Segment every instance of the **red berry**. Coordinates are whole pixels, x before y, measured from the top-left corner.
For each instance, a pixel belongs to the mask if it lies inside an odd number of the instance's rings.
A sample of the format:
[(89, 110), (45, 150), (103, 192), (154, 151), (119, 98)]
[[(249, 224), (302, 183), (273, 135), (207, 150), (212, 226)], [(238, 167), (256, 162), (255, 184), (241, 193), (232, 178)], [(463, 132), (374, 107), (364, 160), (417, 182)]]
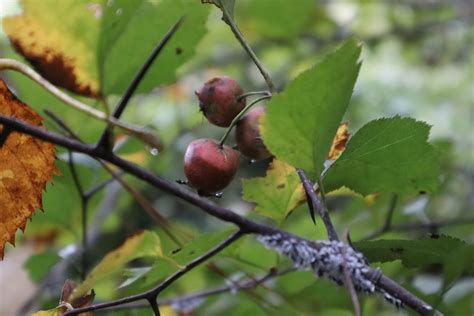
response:
[(222, 127), (228, 127), (239, 112), (244, 108), (246, 103), (245, 98), (237, 99), (243, 94), (243, 90), (237, 82), (229, 77), (225, 76), (214, 78), (206, 82), (204, 86), (196, 94), (199, 100), (199, 105), (204, 115), (210, 123)]
[(197, 189), (200, 194), (207, 195), (211, 195), (220, 191), (226, 187), (231, 181), (236, 173), (239, 163), (239, 153), (230, 147), (225, 145), (220, 148), (218, 140), (213, 139), (196, 139), (189, 144), (185, 153), (184, 160), (184, 172), (190, 184)]
[(236, 129), (236, 139), (237, 145), (239, 149), (243, 154), (249, 158), (258, 160), (267, 158), (271, 156), (271, 154), (265, 146), (262, 140), (259, 129), (259, 120), (261, 116), (265, 113), (265, 108), (261, 106), (256, 106), (247, 112), (237, 124)]

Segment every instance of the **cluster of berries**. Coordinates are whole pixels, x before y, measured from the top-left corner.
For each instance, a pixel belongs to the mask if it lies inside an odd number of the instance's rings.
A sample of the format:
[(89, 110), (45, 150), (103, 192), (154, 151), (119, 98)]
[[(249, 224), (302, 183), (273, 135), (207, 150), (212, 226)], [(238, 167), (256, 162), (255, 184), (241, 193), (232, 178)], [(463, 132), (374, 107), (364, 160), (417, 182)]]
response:
[[(264, 145), (260, 136), (258, 123), (260, 118), (265, 113), (265, 107), (257, 106), (249, 110), (236, 124), (236, 141), (239, 152), (215, 139), (205, 138), (193, 140), (188, 146), (184, 156), (184, 172), (187, 178), (188, 184), (197, 189), (199, 194), (208, 196), (217, 194), (228, 185), (236, 174), (239, 164), (240, 152), (250, 159), (257, 160), (268, 158), (271, 154)], [(222, 127), (229, 127), (237, 115), (245, 108), (246, 102), (243, 90), (236, 81), (226, 76), (212, 78), (196, 93), (201, 111), (210, 123)]]

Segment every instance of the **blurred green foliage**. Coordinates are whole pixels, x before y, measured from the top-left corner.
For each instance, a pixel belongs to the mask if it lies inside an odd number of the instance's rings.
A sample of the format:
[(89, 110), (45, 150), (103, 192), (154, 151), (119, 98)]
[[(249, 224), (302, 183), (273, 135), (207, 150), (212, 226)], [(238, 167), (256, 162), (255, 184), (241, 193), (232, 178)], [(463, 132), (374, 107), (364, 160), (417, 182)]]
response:
[[(351, 102), (345, 117), (352, 134), (372, 119), (397, 115), (410, 116), (432, 125), (430, 138), (440, 151), (441, 170), (439, 191), (430, 195), (401, 194), (393, 213), (393, 227), (409, 223), (439, 222), (474, 217), (474, 79), (474, 27), (471, 22), (474, 10), (469, 0), (452, 1), (300, 1), (236, 0), (235, 15), (237, 24), (281, 90), (299, 74), (308, 69), (348, 37), (362, 42), (362, 65)], [(204, 4), (188, 29), (202, 34), (191, 38), (185, 34), (175, 39), (183, 41), (185, 54), (195, 49), (196, 54), (185, 62), (165, 63), (163, 72), (157, 67), (142, 88), (143, 94), (136, 95), (125, 112), (123, 120), (153, 127), (165, 143), (165, 151), (157, 153), (131, 139), (122, 138), (122, 153), (128, 158), (170, 179), (183, 178), (181, 158), (188, 143), (198, 137), (221, 137), (225, 130), (209, 125), (200, 113), (194, 93), (208, 78), (224, 74), (234, 77), (249, 91), (265, 89), (265, 83), (252, 62), (240, 46), (214, 6)], [(204, 215), (195, 208), (125, 175), (125, 180), (168, 220), (183, 247), (175, 243), (147, 214), (135, 199), (116, 183), (107, 186), (90, 200), (88, 211), (88, 223), (90, 228), (89, 270), (110, 251), (139, 229), (153, 230), (160, 236), (164, 253), (181, 263), (198, 255), (228, 234), (230, 226)], [(226, 294), (212, 296), (196, 309), (197, 315), (314, 315), (351, 315), (352, 307), (347, 291), (302, 271), (283, 276), (266, 286), (232, 295)], [(56, 263), (55, 253), (68, 260), (67, 246), (80, 245), (81, 227), (80, 202), (68, 168), (66, 151), (57, 149), (61, 173), (43, 196), (44, 213), (38, 212), (28, 224), (23, 239), (37, 242), (39, 251), (26, 266), (35, 282), (45, 275), (37, 269), (48, 270)], [(466, 315), (473, 312), (474, 277), (456, 267), (453, 257), (442, 272), (441, 264), (429, 262), (408, 270), (399, 260), (382, 265), (382, 271), (449, 315)], [(132, 20), (136, 27), (128, 29), (117, 48), (110, 48), (111, 60), (97, 55), (104, 63), (104, 78), (108, 78), (106, 104), (112, 109), (140, 62), (159, 38), (156, 23), (162, 34), (180, 14), (179, 6), (164, 20), (153, 20), (153, 12), (135, 3), (117, 2), (113, 5), (136, 6)], [(287, 261), (264, 249), (249, 237), (238, 242), (212, 261), (218, 271), (205, 264), (186, 275), (163, 293), (167, 297), (194, 292), (248, 276), (262, 275), (275, 265), (284, 266)], [(328, 196), (328, 204), (334, 223), (340, 232), (348, 227), (355, 242), (384, 226), (391, 193), (364, 198), (343, 190)], [(88, 142), (95, 142), (103, 129), (102, 124), (62, 104), (27, 78), (13, 72), (2, 72), (0, 76), (12, 87), (19, 98), (40, 113), (46, 108), (55, 112)], [(125, 296), (152, 286), (177, 268), (160, 258), (154, 263), (136, 259), (123, 274), (96, 285), (97, 301)], [(268, 160), (249, 165), (243, 161), (235, 179), (219, 203), (261, 221), (267, 220), (249, 211), (252, 207), (241, 199), (241, 179), (265, 175)], [(472, 224), (441, 227), (427, 225), (419, 229), (393, 229), (377, 238), (402, 240), (417, 248), (407, 240), (418, 239), (421, 244), (428, 233), (448, 235), (472, 244), (474, 237)], [(314, 227), (304, 205), (293, 211), (282, 227), (307, 238), (324, 239), (325, 233), (319, 220)], [(107, 179), (108, 175), (96, 162), (81, 155), (74, 155), (82, 184), (87, 190)], [(78, 279), (81, 271), (78, 264), (72, 264), (64, 275), (45, 285), (38, 300), (48, 302), (43, 308), (53, 308), (65, 277)], [(379, 298), (362, 296), (363, 315), (394, 315), (397, 311)], [(0, 33), (0, 56), (25, 60), (14, 51), (7, 38)], [(0, 14), (20, 13), (19, 4), (14, 0), (0, 2)], [(469, 266), (472, 251), (461, 249), (459, 255), (462, 266)], [(113, 315), (148, 315), (150, 310), (137, 310)], [(142, 57), (126, 57), (130, 50), (141, 51)], [(99, 102), (82, 98), (85, 102), (101, 109)], [(439, 284), (434, 292), (426, 291), (430, 284)], [(106, 8), (111, 1), (94, 1)], [(57, 130), (53, 122), (47, 119), (47, 127)], [(153, 6), (155, 1), (149, 1), (143, 6)], [(53, 236), (44, 242), (42, 236)], [(205, 14), (210, 13), (204, 27)], [(443, 280), (450, 284), (443, 288)], [(118, 36), (108, 31), (107, 36)]]

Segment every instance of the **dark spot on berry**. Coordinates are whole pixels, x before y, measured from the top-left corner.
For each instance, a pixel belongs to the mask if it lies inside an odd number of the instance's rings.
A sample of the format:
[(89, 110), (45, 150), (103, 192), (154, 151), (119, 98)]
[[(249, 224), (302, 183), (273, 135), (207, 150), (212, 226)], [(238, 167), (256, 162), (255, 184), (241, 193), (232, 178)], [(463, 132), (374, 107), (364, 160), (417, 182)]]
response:
[(275, 188), (280, 189), (281, 189), (285, 188), (285, 184), (280, 184)]
[(178, 248), (174, 250), (170, 253), (175, 254), (181, 251), (182, 249), (183, 248)]
[(182, 54), (183, 50), (183, 49), (179, 47), (178, 46), (175, 50), (176, 55), (178, 55)]
[(422, 195), (426, 194), (426, 191), (419, 191), (419, 194)]

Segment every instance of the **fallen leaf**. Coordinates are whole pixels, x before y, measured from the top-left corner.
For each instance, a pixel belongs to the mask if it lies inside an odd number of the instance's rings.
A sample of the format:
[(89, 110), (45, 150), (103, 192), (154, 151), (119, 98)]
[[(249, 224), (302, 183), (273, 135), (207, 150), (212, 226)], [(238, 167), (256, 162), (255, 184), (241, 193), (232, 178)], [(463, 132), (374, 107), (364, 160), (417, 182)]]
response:
[[(23, 232), (27, 221), (33, 214), (36, 209), (42, 209), (42, 192), (54, 173), (58, 173), (54, 164), (55, 156), (55, 149), (53, 145), (28, 135), (12, 131), (0, 148), (0, 259), (3, 259), (5, 242), (9, 242), (14, 245), (16, 232), (19, 227)], [(4, 82), (0, 79), (0, 113), (9, 116), (13, 116), (29, 124), (42, 127), (42, 117), (32, 110), (13, 95)], [(0, 135), (3, 130), (0, 126)]]
[(100, 27), (100, 19), (87, 5), (89, 1), (53, 0), (22, 0), (23, 15), (3, 19), (3, 27), (15, 49), (28, 60), (41, 75), (54, 84), (81, 95), (95, 97), (99, 95), (99, 86), (96, 51)]
[(348, 131), (348, 123), (342, 123), (339, 127), (334, 138), (331, 148), (328, 155), (328, 159), (331, 160), (335, 160), (341, 155), (345, 148), (345, 147), (350, 135)]

